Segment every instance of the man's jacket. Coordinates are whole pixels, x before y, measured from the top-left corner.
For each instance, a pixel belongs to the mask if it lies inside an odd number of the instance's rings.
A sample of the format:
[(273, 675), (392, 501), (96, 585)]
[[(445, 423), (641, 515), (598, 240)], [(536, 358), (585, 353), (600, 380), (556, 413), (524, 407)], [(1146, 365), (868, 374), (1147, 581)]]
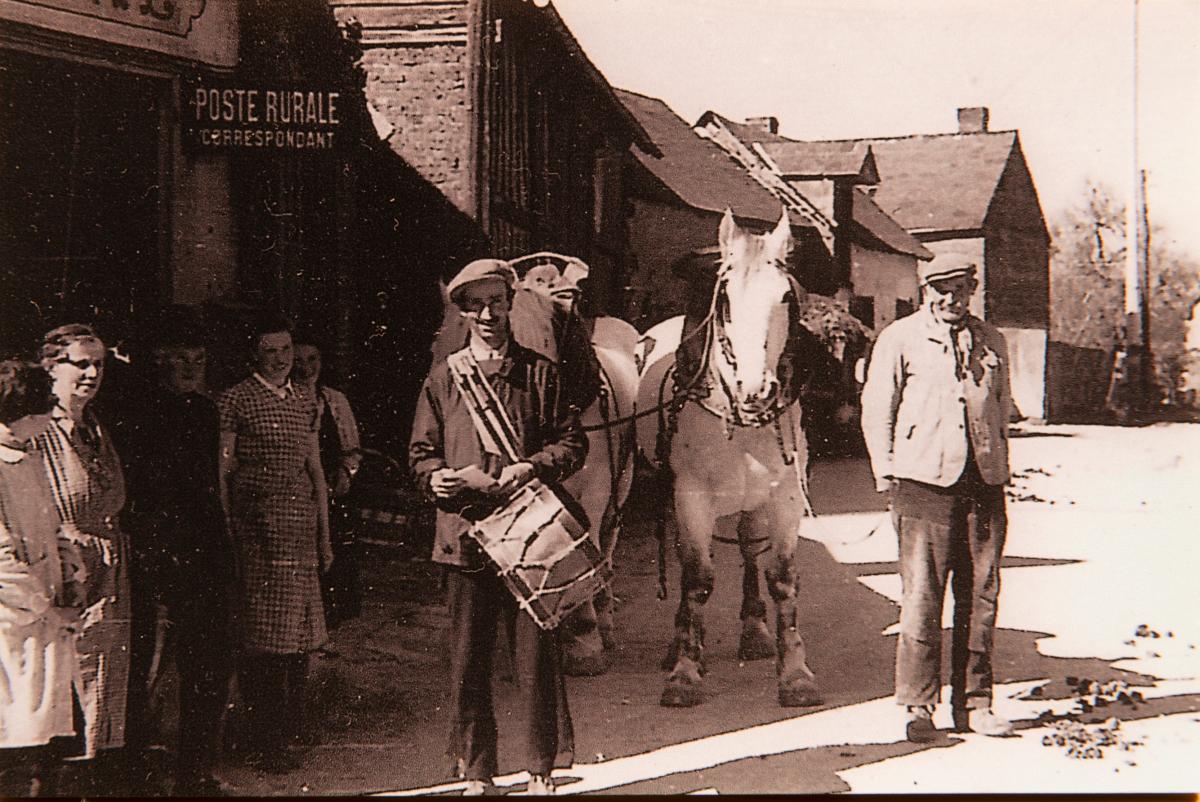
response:
[[(588, 440), (579, 426), (579, 410), (566, 402), (555, 364), (510, 339), (506, 356), (494, 372), (484, 370), (516, 430), (517, 447), (534, 468), (535, 476), (547, 485), (559, 482), (580, 469), (587, 454)], [(416, 408), (409, 451), (409, 462), (423, 492), (433, 500), (430, 482), (433, 473), (442, 468), (460, 469), (473, 464), (495, 476), (509, 461), (485, 452), (467, 407), (456, 388), (445, 360), (435, 364), (424, 384)], [(495, 509), (501, 500), (469, 492), (450, 499), (435, 501), (438, 506), (433, 561), (474, 569), (481, 565), (481, 554), (467, 533), (470, 523)]]
[(888, 326), (877, 338), (862, 396), (862, 427), (878, 489), (885, 490), (891, 478), (907, 478), (946, 488), (962, 476), (968, 454), (968, 436), (984, 483), (996, 485), (1009, 481), (1008, 426), (1011, 404), (1008, 351), (1003, 336), (995, 327), (970, 315), (965, 320), (972, 347), (960, 370), (956, 365), (955, 338), (948, 325), (938, 322), (926, 306)]

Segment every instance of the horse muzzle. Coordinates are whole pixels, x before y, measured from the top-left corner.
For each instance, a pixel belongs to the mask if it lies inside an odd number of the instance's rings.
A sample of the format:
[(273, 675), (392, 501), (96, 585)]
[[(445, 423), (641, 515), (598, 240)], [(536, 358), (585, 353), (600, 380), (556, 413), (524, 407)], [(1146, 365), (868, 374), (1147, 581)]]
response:
[(750, 396), (740, 397), (735, 400), (738, 419), (752, 425), (762, 425), (772, 419), (780, 399), (780, 382), (772, 376), (765, 382), (760, 392)]

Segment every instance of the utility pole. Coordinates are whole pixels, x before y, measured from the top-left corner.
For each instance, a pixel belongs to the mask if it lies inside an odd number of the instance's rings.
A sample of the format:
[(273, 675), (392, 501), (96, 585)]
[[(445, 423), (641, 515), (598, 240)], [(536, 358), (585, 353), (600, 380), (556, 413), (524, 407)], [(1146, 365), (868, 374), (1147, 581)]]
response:
[(1148, 207), (1146, 188), (1146, 172), (1143, 168), (1140, 173), (1141, 233), (1140, 310), (1142, 337), (1143, 364), (1142, 369), (1142, 394), (1143, 408), (1148, 411), (1153, 409), (1156, 395), (1155, 368), (1151, 340), (1152, 318), (1151, 247), (1151, 233), (1149, 224)]

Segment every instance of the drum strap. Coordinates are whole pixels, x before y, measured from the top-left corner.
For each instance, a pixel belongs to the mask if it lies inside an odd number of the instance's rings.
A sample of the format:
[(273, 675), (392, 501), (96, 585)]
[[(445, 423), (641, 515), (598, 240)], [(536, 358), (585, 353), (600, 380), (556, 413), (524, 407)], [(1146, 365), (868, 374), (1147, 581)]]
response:
[(478, 433), (485, 452), (508, 459), (513, 464), (523, 459), (516, 447), (516, 436), (515, 429), (497, 394), (468, 347), (452, 354), (447, 359), (447, 365), (451, 376), (466, 406)]

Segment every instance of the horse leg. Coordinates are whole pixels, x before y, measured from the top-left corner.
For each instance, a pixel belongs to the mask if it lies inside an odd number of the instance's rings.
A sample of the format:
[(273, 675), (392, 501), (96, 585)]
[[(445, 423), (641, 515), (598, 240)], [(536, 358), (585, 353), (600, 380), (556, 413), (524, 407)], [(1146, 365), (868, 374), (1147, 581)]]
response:
[(739, 543), (743, 559), (743, 597), (740, 616), (742, 627), (737, 658), (743, 662), (769, 658), (775, 655), (775, 646), (767, 626), (765, 602), (761, 599), (756, 544), (751, 542), (754, 535), (748, 524), (749, 516), (743, 515), (738, 522)]
[(765, 572), (769, 592), (777, 607), (776, 636), (778, 689), (780, 706), (816, 706), (823, 701), (814, 675), (807, 665), (805, 645), (798, 629), (797, 568), (797, 544), (802, 513), (799, 499), (788, 494), (771, 499), (763, 509), (772, 539), (771, 555)]
[(690, 707), (699, 704), (703, 698), (702, 686), (704, 637), (702, 606), (712, 592), (714, 577), (711, 550), (711, 539), (715, 518), (710, 501), (701, 489), (691, 490), (677, 485), (675, 506), (678, 531), (676, 546), (681, 565), (681, 586), (680, 601), (675, 621), (675, 635), (673, 647), (676, 658), (667, 679), (660, 701), (663, 706)]

